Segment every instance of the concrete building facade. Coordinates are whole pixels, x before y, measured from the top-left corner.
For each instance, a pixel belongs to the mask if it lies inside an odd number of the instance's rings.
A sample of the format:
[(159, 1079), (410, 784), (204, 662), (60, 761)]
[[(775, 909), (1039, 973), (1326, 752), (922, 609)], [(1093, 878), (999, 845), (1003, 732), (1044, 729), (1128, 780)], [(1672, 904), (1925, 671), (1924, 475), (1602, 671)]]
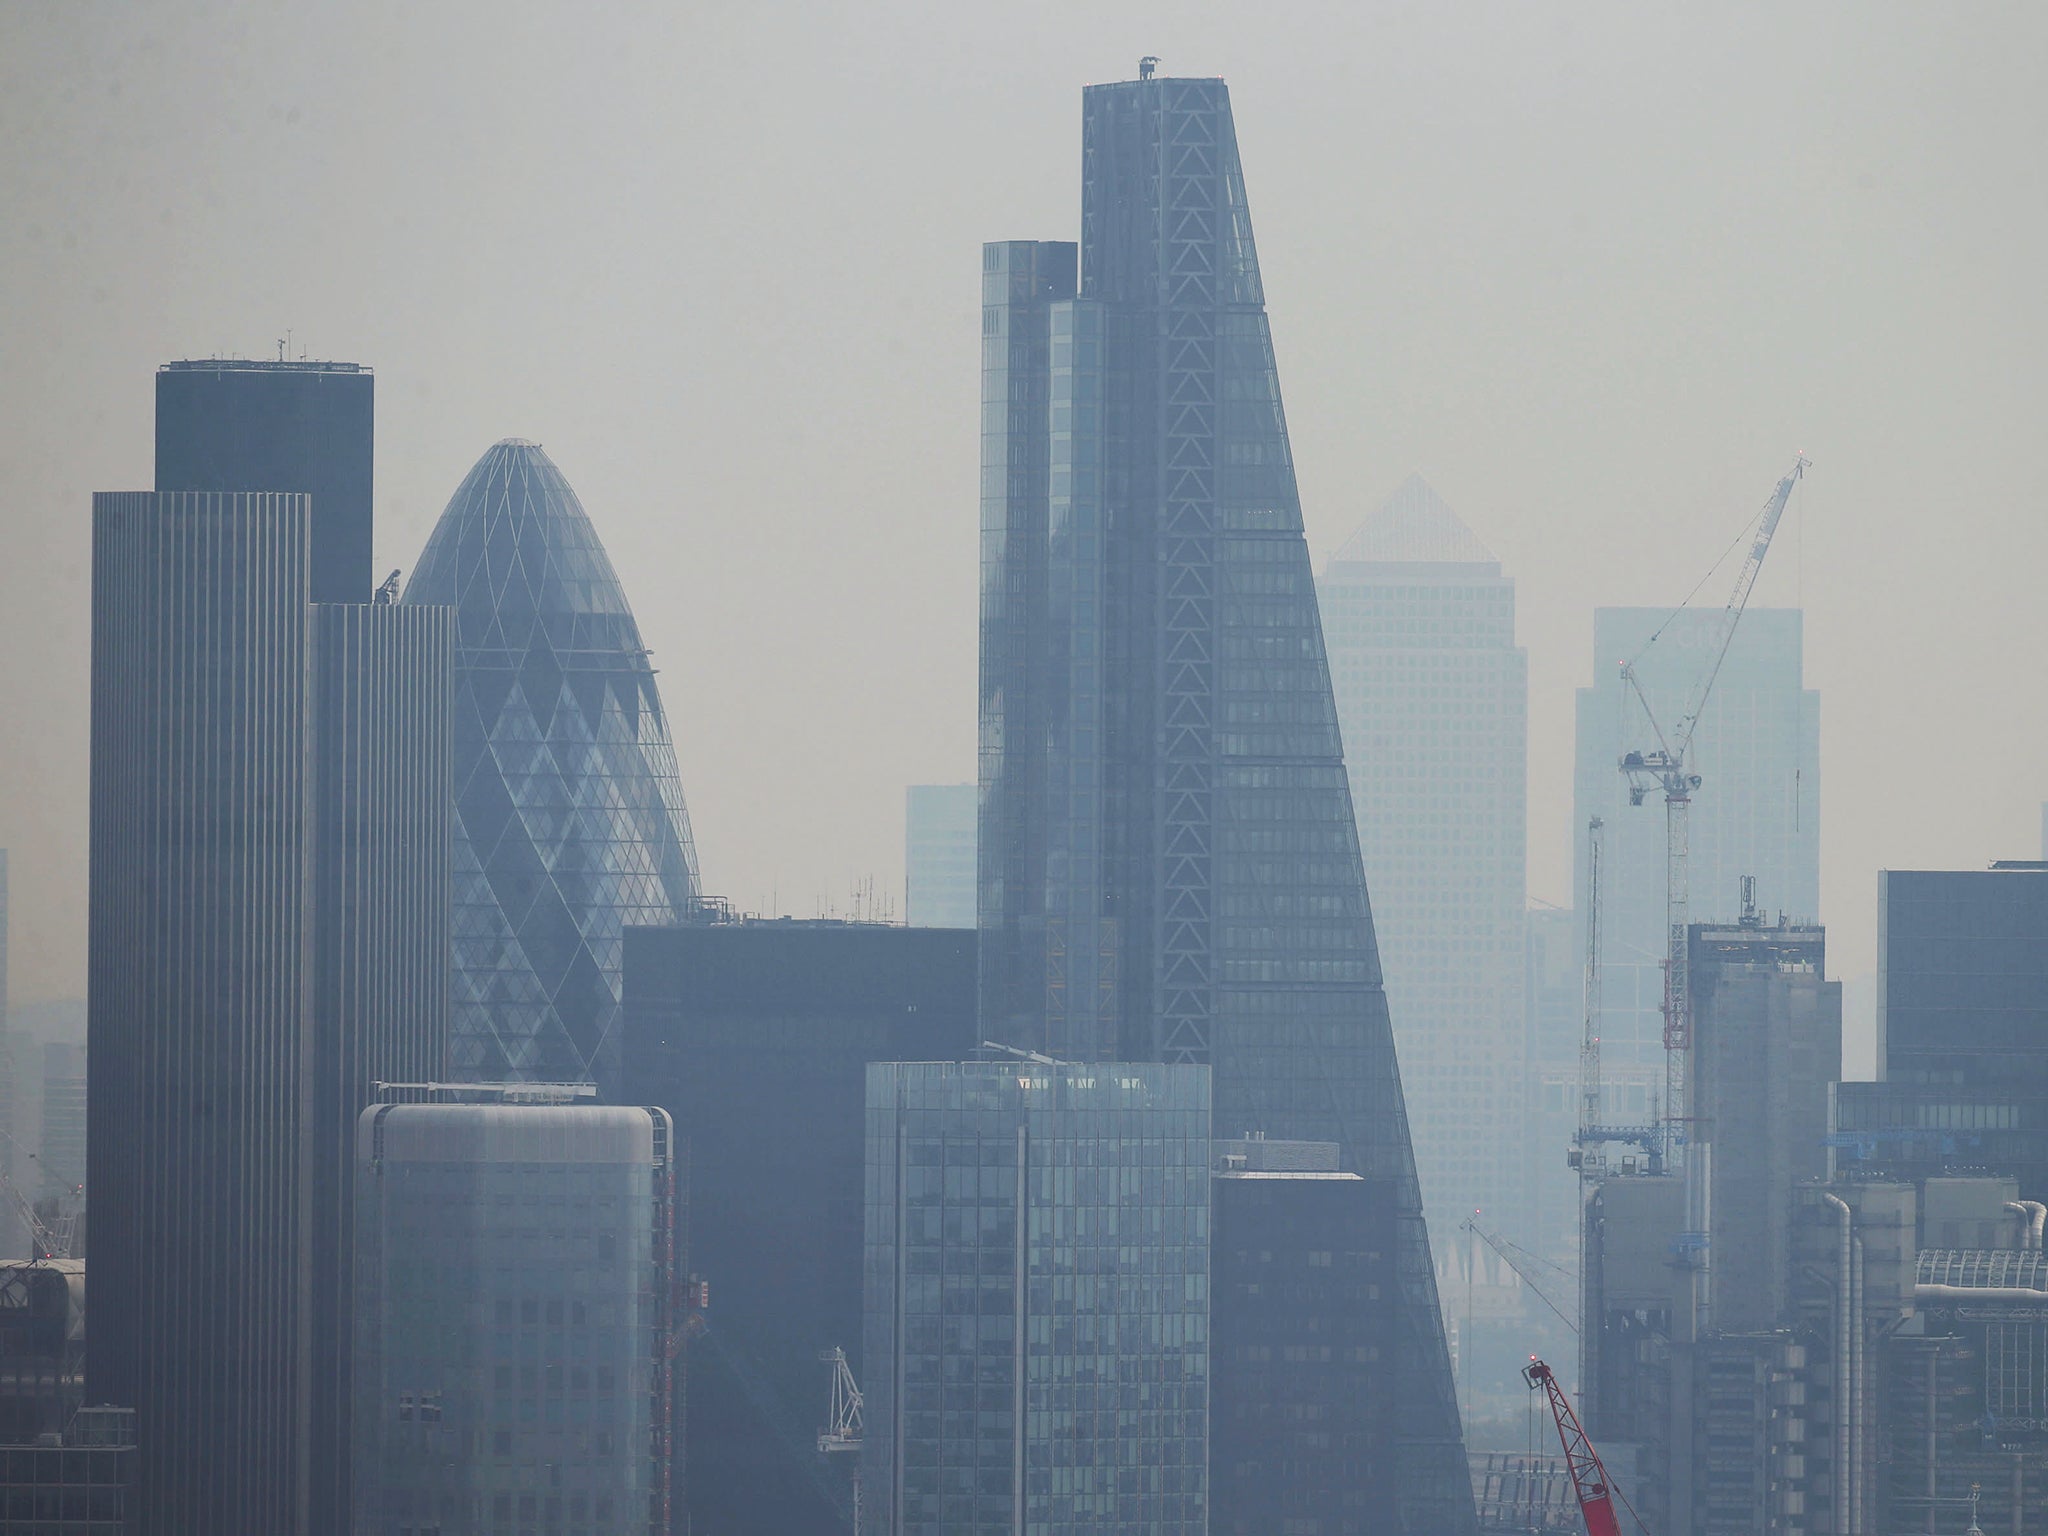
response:
[(460, 1536), (515, 1530), (582, 1530), (594, 1536), (638, 1536), (675, 1529), (673, 1361), (681, 1319), (684, 1204), (672, 1122), (664, 1110), (523, 1101), (521, 1091), (454, 1090), (454, 1102), (383, 1103), (364, 1110), (357, 1125), (354, 1459), (355, 1532), (362, 1536), (401, 1536), (426, 1530)]

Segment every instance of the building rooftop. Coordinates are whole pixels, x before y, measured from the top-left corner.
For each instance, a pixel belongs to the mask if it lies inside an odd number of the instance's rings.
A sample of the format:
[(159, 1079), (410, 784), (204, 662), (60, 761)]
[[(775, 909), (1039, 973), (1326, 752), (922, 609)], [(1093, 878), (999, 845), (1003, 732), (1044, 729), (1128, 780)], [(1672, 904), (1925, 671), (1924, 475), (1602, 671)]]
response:
[(1498, 575), (1499, 561), (1470, 528), (1419, 475), (1411, 474), (1331, 557), (1330, 565), (1358, 563), (1411, 563), (1487, 565)]
[(159, 373), (192, 372), (262, 372), (359, 374), (372, 372), (369, 367), (357, 363), (326, 360), (285, 359), (213, 358), (168, 361), (159, 365)]

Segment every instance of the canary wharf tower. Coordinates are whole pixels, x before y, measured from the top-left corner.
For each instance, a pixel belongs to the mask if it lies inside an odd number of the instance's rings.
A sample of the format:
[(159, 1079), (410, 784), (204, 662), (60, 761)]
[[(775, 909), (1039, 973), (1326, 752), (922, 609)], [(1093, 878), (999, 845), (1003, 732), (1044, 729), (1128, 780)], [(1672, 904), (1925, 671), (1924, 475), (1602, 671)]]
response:
[(1399, 1312), (1386, 1390), (1403, 1404), (1403, 1439), (1356, 1450), (1366, 1480), (1392, 1479), (1403, 1532), (1461, 1532), (1473, 1524), (1470, 1488), (1229, 99), (1222, 80), (1146, 78), (1085, 91), (1081, 243), (999, 242), (984, 247), (980, 889), (981, 1005), (987, 1038), (1072, 1061), (1151, 1060), (1212, 1064), (1214, 1134), (1338, 1142), (1347, 1169), (1391, 1185)]

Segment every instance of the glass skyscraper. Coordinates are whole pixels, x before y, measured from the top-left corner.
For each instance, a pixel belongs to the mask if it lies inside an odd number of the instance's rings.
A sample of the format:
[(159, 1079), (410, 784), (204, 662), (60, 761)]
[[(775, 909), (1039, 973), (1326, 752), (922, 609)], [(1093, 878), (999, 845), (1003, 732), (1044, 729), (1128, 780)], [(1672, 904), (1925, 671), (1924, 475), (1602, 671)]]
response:
[(509, 438), (489, 448), (463, 481), (436, 526), (404, 591), (404, 603), (447, 604), (456, 608), (454, 990), (450, 1029), (450, 1072), (457, 1080), (595, 1082), (608, 1099), (617, 1095), (623, 928), (679, 922), (698, 894), (696, 859), (669, 732), (650, 661), (620, 582), (576, 494), (538, 444)]
[(1023, 1061), (870, 1065), (867, 1075), (863, 1536), (1041, 1536), (1080, 1531), (1151, 1536), (1206, 1536), (1209, 1390), (1210, 1074), (1206, 1066), (1146, 1064), (1065, 1065)]
[(1535, 1241), (1521, 1174), (1527, 1163), (1525, 983), (1527, 659), (1515, 642), (1515, 587), (1491, 552), (1425, 482), (1412, 475), (1328, 561), (1318, 585), (1365, 867), (1371, 872), (1374, 922), (1397, 1034), (1422, 1185), (1438, 1253), (1450, 1244), (1457, 1223), (1475, 1210), (1525, 1243)]
[(975, 940), (970, 930), (779, 918), (709, 921), (627, 931), (623, 1068), (637, 1095), (668, 1110), (690, 1142), (690, 1266), (712, 1287), (711, 1329), (688, 1351), (688, 1513), (692, 1528), (725, 1536), (800, 1536), (844, 1530), (852, 1499), (845, 1458), (820, 1458), (810, 1436), (765, 1432), (761, 1402), (780, 1403), (775, 1419), (804, 1430), (823, 1401), (822, 1351), (843, 1347), (860, 1382), (871, 1374), (862, 1352), (863, 1161), (866, 1070), (871, 1061), (957, 1060), (975, 1049)]
[[(320, 365), (335, 386), (308, 386), (301, 365), (230, 364), (234, 389), (213, 399), (237, 421), (173, 412), (158, 419), (160, 489), (94, 497), (87, 1165), (92, 1202), (90, 1399), (136, 1409), (139, 1531), (149, 1536), (241, 1530), (335, 1531), (347, 1528), (352, 1125), (377, 1080), (438, 1076), (446, 1044), (454, 615), (446, 608), (315, 601), (324, 589), (369, 596), (351, 555), (322, 540), (324, 512), (350, 509), (367, 473), (369, 374), (351, 365)], [(294, 466), (258, 450), (237, 468), (233, 445), (268, 441), (251, 423), (310, 410), (299, 441), (322, 447)], [(164, 486), (197, 459), (226, 490)], [(290, 471), (297, 489), (265, 489), (264, 478)], [(172, 365), (159, 379), (191, 379), (192, 365)]]
[(1428, 1244), (1227, 90), (1221, 80), (1159, 78), (1092, 87), (1084, 93), (1082, 242), (1001, 242), (984, 247), (980, 912), (982, 1027), (990, 1039), (1070, 1060), (1211, 1063), (1217, 1133), (1338, 1142), (1347, 1169), (1393, 1185), (1398, 1218), (1397, 1352), (1386, 1386), (1407, 1405), (1397, 1459), (1402, 1529), (1463, 1530), (1472, 1507)]
[(374, 374), (362, 365), (341, 362), (210, 359), (165, 364), (156, 375), (156, 489), (160, 491), (260, 491), (309, 493), (315, 497), (311, 538), (312, 601), (342, 604), (368, 603), (372, 590)]

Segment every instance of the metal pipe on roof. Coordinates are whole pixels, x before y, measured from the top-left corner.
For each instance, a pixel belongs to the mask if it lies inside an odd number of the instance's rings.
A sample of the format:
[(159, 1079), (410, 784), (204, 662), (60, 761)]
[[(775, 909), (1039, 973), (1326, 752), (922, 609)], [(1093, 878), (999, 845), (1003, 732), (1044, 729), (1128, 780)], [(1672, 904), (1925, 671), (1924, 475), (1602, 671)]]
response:
[(1822, 1200), (1836, 1211), (1838, 1223), (1838, 1265), (1835, 1280), (1835, 1344), (1832, 1365), (1834, 1385), (1833, 1437), (1834, 1441), (1832, 1523), (1836, 1536), (1848, 1536), (1851, 1531), (1849, 1503), (1850, 1467), (1848, 1393), (1851, 1300), (1850, 1281), (1853, 1216), (1847, 1204), (1833, 1193), (1823, 1193)]

